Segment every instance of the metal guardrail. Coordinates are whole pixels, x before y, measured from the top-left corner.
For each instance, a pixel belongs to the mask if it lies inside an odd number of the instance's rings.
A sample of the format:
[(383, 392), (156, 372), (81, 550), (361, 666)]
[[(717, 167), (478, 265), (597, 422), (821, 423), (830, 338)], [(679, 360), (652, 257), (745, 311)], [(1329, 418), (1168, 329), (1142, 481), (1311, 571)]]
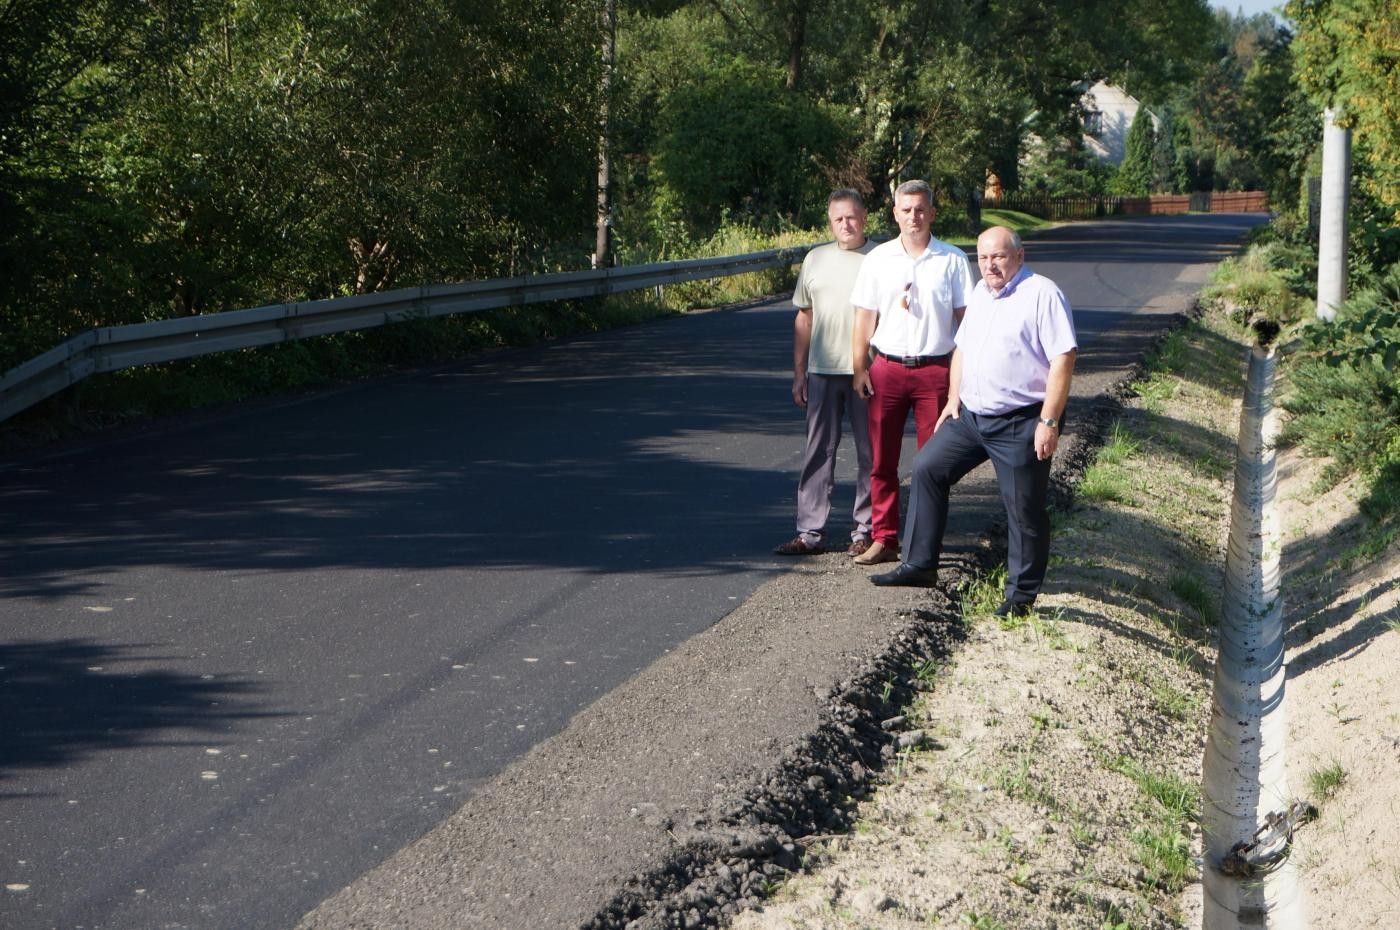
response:
[(600, 296), (789, 266), (800, 261), (813, 245), (721, 257), (693, 259), (575, 272), (521, 276), (466, 283), (428, 285), (373, 294), (267, 306), (137, 324), (91, 329), (0, 376), (0, 422), (93, 374), (341, 332), (372, 328), (412, 320), (544, 302)]

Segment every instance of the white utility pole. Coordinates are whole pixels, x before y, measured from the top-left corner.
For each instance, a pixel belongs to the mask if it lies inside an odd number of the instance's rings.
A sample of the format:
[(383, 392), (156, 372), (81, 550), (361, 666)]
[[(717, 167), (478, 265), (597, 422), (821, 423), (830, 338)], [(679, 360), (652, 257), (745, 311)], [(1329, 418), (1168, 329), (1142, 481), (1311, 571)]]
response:
[(1329, 322), (1336, 318), (1336, 308), (1346, 299), (1348, 221), (1351, 169), (1351, 130), (1336, 124), (1336, 114), (1332, 108), (1324, 110), (1323, 153), (1316, 317)]

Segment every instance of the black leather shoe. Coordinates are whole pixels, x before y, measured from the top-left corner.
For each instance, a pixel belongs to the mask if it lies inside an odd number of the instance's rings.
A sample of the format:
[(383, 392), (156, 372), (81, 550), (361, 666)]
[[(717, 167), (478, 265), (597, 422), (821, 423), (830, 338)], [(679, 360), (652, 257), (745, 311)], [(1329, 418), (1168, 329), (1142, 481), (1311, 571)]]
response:
[(937, 580), (937, 570), (929, 568), (918, 568), (902, 562), (897, 569), (890, 572), (871, 576), (870, 581), (874, 584), (882, 586), (928, 587), (935, 587)]
[(1005, 618), (1023, 618), (1029, 616), (1034, 612), (1032, 603), (1026, 602), (1013, 602), (1005, 599), (994, 612), (994, 616)]

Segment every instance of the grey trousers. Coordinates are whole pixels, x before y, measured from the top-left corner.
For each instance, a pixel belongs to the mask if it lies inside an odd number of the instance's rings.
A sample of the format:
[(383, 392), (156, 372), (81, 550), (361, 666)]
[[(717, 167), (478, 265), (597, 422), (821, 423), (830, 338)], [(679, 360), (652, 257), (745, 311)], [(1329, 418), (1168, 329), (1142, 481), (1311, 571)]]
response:
[(836, 455), (842, 436), (842, 420), (849, 417), (856, 452), (857, 474), (851, 538), (869, 537), (871, 532), (870, 474), (872, 455), (866, 400), (855, 395), (850, 375), (808, 374), (807, 441), (797, 491), (797, 531), (809, 545), (821, 542), (828, 517), (835, 480)]

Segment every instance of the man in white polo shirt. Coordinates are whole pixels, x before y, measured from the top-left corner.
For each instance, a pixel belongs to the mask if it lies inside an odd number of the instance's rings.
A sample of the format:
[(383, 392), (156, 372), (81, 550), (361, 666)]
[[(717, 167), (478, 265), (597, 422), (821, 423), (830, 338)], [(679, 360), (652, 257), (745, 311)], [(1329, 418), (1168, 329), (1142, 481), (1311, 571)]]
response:
[(932, 192), (926, 181), (907, 181), (896, 188), (893, 214), (901, 235), (872, 249), (862, 266), (850, 298), (856, 309), (853, 356), (855, 390), (868, 399), (873, 459), (871, 478), (873, 544), (855, 561), (870, 565), (899, 559), (899, 459), (909, 412), (914, 412), (918, 445), (922, 447), (932, 434), (948, 396), (949, 368), (955, 331), (973, 287), (970, 266), (963, 251), (931, 237), (931, 225), (935, 216)]
[(837, 448), (841, 440), (843, 419), (849, 416), (857, 462), (853, 523), (847, 555), (859, 556), (869, 548), (871, 508), (869, 486), (871, 455), (866, 399), (853, 390), (851, 353), (854, 311), (849, 298), (859, 268), (873, 245), (865, 236), (867, 214), (862, 197), (851, 189), (834, 190), (828, 200), (828, 222), (834, 241), (811, 250), (804, 259), (792, 299), (797, 309), (794, 325), (792, 394), (795, 404), (806, 409), (807, 439), (797, 491), (797, 536), (773, 550), (781, 555), (811, 555), (826, 552), (823, 540), (833, 490)]
[(991, 458), (1008, 519), (1008, 576), (998, 616), (1019, 616), (1029, 613), (1045, 576), (1049, 559), (1050, 529), (1047, 500), (1051, 460), (1057, 446), (1077, 353), (1077, 341), (1070, 307), (1057, 285), (1025, 266), (1022, 242), (1010, 228), (992, 227), (978, 237), (978, 262), (983, 277), (975, 288), (958, 334), (951, 374), (951, 395), (932, 439), (921, 449), (914, 463), (903, 563), (894, 571), (871, 578), (878, 585), (930, 586), (935, 583), (946, 523), (950, 488), (973, 468)]

